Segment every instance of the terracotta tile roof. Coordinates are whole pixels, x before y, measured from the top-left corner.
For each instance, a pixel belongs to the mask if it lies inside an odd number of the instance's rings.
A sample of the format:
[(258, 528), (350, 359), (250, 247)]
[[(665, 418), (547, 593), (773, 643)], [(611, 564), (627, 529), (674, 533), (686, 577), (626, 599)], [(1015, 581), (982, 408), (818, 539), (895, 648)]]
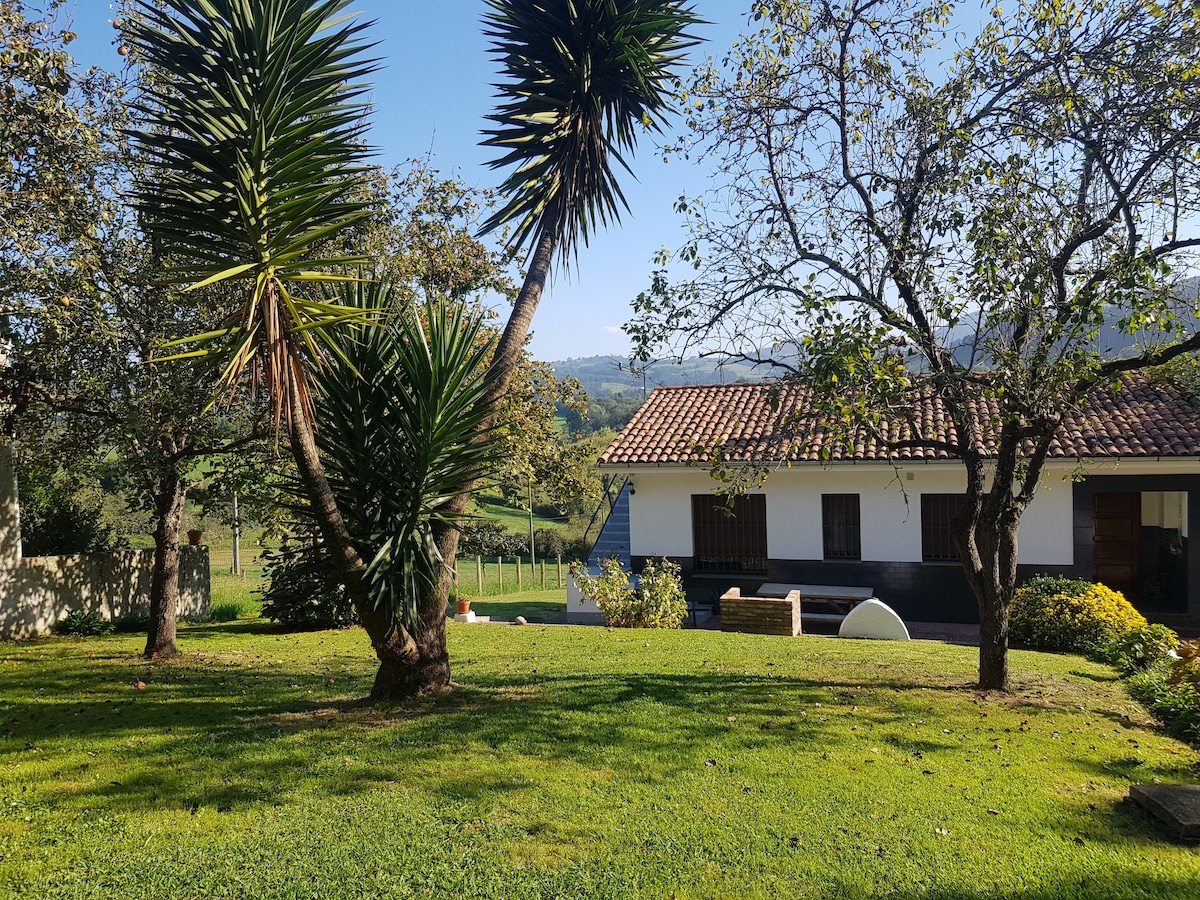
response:
[[(601, 466), (653, 465), (693, 463), (705, 460), (703, 449), (720, 445), (731, 462), (820, 461), (822, 447), (830, 446), (832, 461), (938, 460), (955, 458), (945, 450), (923, 447), (889, 450), (874, 438), (855, 440), (853, 448), (835, 442), (811, 417), (792, 434), (777, 427), (784, 412), (793, 411), (802, 423), (812, 395), (805, 387), (782, 387), (774, 398), (769, 384), (658, 387), (600, 459)], [(1084, 400), (1063, 426), (1050, 448), (1050, 458), (1200, 457), (1200, 415), (1176, 387), (1126, 375), (1118, 391), (1098, 390)], [(920, 430), (924, 437), (953, 442), (958, 438), (938, 399), (925, 395), (919, 407)], [(995, 451), (994, 435), (984, 431), (997, 410), (992, 402), (973, 404), (975, 434), (990, 451)], [(904, 423), (884, 423), (885, 440), (899, 439), (910, 435)]]

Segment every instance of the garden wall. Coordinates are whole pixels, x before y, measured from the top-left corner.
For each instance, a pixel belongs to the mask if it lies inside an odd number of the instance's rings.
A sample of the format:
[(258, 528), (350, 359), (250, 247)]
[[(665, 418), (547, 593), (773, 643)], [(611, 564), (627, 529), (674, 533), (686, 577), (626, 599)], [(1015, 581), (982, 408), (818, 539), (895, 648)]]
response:
[[(108, 620), (148, 615), (154, 551), (147, 549), (64, 556), (30, 557), (0, 568), (0, 640), (26, 639), (49, 631), (58, 620), (74, 609), (91, 613)], [(180, 547), (180, 616), (206, 616), (210, 610), (209, 554), (206, 547)]]
[[(148, 615), (154, 551), (147, 549), (88, 554), (22, 558), (17, 487), (11, 448), (0, 443), (0, 640), (26, 639), (47, 632), (67, 613), (74, 610), (90, 612), (109, 620)], [(180, 616), (206, 616), (210, 610), (211, 597), (208, 548), (187, 546), (180, 548)]]

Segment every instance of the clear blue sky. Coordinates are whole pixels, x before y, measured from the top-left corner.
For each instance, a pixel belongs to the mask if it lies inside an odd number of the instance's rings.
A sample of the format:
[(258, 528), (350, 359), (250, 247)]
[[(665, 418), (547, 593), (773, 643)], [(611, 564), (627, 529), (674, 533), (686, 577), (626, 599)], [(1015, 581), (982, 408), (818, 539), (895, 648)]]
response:
[[(485, 115), (494, 108), (493, 87), (498, 75), (479, 24), (486, 7), (482, 0), (363, 0), (352, 8), (377, 23), (373, 32), (384, 67), (375, 77), (373, 125), (370, 140), (381, 151), (377, 162), (390, 167), (433, 150), (437, 167), (479, 187), (496, 187), (503, 176), (485, 167), (490, 154), (478, 145)], [(653, 253), (664, 244), (674, 250), (683, 236), (671, 206), (681, 193), (695, 194), (706, 184), (703, 170), (677, 159), (665, 164), (655, 134), (643, 136), (633, 165), (638, 181), (627, 178), (622, 183), (631, 208), (619, 225), (599, 234), (580, 254), (578, 268), (557, 271), (535, 317), (532, 351), (544, 361), (601, 354), (627, 355), (629, 344), (620, 327), (630, 316), (630, 301), (648, 285)], [(75, 0), (64, 8), (80, 38), (70, 47), (79, 63), (117, 70), (123, 65), (114, 45), (114, 6), (104, 0)], [(696, 12), (712, 24), (696, 30), (709, 41), (692, 54), (720, 56), (744, 26), (751, 0), (693, 0)]]

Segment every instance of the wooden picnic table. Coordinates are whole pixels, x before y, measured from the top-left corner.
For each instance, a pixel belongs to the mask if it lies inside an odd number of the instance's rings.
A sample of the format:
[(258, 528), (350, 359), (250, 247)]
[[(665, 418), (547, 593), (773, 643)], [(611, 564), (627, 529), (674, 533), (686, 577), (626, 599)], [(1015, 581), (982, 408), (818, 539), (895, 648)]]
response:
[(840, 621), (858, 604), (874, 596), (873, 588), (830, 585), (774, 583), (765, 583), (758, 588), (756, 595), (762, 597), (786, 597), (792, 590), (800, 593), (802, 603), (807, 602), (822, 604), (832, 609), (832, 613), (801, 613), (806, 618), (820, 620)]

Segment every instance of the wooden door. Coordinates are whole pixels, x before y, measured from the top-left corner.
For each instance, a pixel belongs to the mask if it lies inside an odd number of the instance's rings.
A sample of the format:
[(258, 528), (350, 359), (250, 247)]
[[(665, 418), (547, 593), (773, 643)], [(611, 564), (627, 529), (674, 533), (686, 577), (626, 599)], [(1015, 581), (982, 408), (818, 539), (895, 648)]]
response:
[(1141, 495), (1137, 492), (1107, 492), (1093, 494), (1093, 516), (1094, 526), (1093, 549), (1093, 580), (1132, 597), (1138, 579), (1141, 520)]

